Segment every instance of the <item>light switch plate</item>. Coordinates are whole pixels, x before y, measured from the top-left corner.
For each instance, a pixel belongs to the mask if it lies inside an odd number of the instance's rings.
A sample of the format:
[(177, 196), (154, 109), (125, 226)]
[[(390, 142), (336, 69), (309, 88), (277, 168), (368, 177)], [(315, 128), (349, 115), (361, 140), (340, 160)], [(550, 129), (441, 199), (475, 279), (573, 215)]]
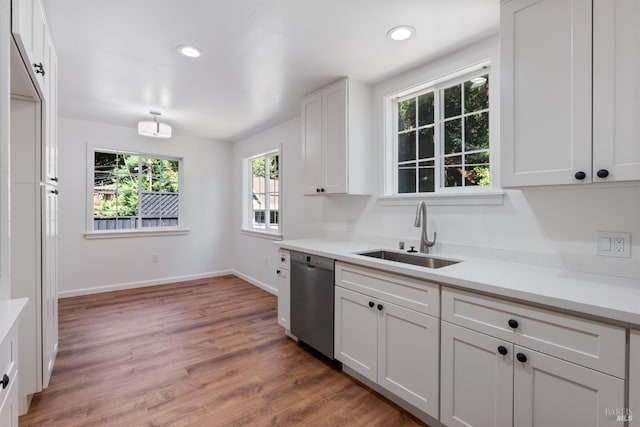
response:
[(598, 231), (596, 234), (596, 238), (597, 256), (604, 256), (613, 257), (630, 258), (631, 256), (631, 233), (625, 232), (620, 232)]

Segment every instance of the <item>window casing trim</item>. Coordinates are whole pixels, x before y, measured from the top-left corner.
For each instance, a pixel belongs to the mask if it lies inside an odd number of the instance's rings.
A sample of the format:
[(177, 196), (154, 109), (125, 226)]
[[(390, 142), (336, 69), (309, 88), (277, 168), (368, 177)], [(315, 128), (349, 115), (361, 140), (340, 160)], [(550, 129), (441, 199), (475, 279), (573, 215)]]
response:
[[(491, 105), (497, 103), (490, 100), (489, 108), (473, 112), (473, 114), (484, 112), (489, 112), (490, 116), (489, 134), (490, 142), (489, 146), (490, 164), (490, 185), (486, 186), (445, 187), (441, 186), (442, 166), (439, 161), (444, 157), (440, 152), (441, 148), (440, 139), (443, 121), (440, 113), (441, 107), (440, 102), (434, 102), (434, 122), (433, 126), (435, 146), (436, 175), (434, 192), (398, 193), (398, 152), (397, 148), (398, 122), (398, 104), (405, 100), (415, 98), (426, 93), (433, 92), (435, 93), (447, 88), (458, 85), (476, 76), (489, 74), (491, 79), (491, 60), (483, 60), (472, 65), (446, 74), (441, 77), (407, 87), (382, 96), (382, 106), (383, 122), (382, 126), (383, 166), (383, 184), (381, 197), (401, 198), (416, 195), (427, 197), (431, 195), (440, 194), (460, 195), (470, 193), (495, 193), (497, 188), (495, 180), (495, 169), (497, 165), (494, 140), (492, 117), (496, 114)], [(417, 126), (413, 131), (430, 126)], [(461, 116), (466, 116), (466, 113), (462, 112)]]
[[(87, 167), (87, 173), (86, 182), (87, 186), (86, 195), (86, 220), (84, 238), (89, 239), (114, 238), (188, 234), (191, 231), (186, 226), (184, 205), (185, 201), (184, 191), (185, 179), (184, 177), (185, 159), (179, 156), (111, 148), (91, 147), (86, 143)], [(94, 230), (93, 227), (94, 205), (93, 207), (94, 187), (93, 183), (95, 167), (95, 152), (130, 155), (158, 159), (178, 161), (179, 166), (178, 193), (178, 223), (176, 226), (154, 227), (140, 227), (135, 229), (113, 230)]]
[[(240, 231), (244, 234), (249, 236), (262, 237), (274, 240), (281, 240), (282, 236), (283, 213), (282, 210), (283, 199), (282, 188), (283, 170), (282, 151), (281, 143), (277, 148), (271, 149), (242, 159), (242, 173), (243, 177), (242, 182), (242, 223)], [(251, 164), (254, 159), (273, 157), (274, 156), (279, 156), (278, 169), (278, 179), (279, 183), (278, 198), (279, 202), (278, 207), (278, 228), (268, 228), (268, 218), (265, 217), (267, 228), (255, 228), (252, 226), (253, 222), (253, 212), (251, 200), (253, 191), (252, 186), (253, 173)]]

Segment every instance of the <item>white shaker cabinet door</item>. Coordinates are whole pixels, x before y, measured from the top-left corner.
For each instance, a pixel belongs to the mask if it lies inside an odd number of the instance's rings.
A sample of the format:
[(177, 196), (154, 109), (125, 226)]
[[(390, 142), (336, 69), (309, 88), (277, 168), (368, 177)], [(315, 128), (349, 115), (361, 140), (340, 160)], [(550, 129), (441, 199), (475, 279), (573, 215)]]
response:
[(504, 187), (584, 183), (591, 182), (591, 149), (592, 15), (591, 0), (512, 0), (503, 2), (501, 9), (500, 35), (501, 41), (501, 180)]
[(278, 281), (278, 323), (287, 330), (291, 330), (290, 317), (290, 309), (291, 305), (290, 300), (290, 271), (286, 269), (277, 269)]
[(325, 179), (323, 185), (326, 193), (346, 193), (348, 184), (347, 179), (347, 118), (348, 92), (347, 80), (343, 79), (333, 84), (322, 90), (323, 120), (323, 134), (325, 135), (324, 156)]
[[(630, 414), (633, 418), (633, 422), (640, 425), (640, 330), (631, 330), (630, 339), (629, 368), (629, 404), (628, 408), (631, 412)], [(630, 423), (630, 427), (636, 424)]]
[(594, 182), (640, 180), (640, 78), (640, 56), (637, 51), (640, 44), (640, 2), (625, 0), (594, 0), (593, 56), (593, 118), (593, 166)]
[(335, 287), (335, 318), (334, 355), (336, 359), (373, 382), (377, 382), (377, 317), (374, 299), (365, 295), (350, 291), (340, 287)]
[(322, 92), (316, 92), (303, 99), (301, 108), (302, 112), (302, 142), (301, 147), (304, 166), (304, 176), (303, 189), (305, 195), (318, 194), (324, 183), (323, 141)]
[(449, 427), (504, 427), (512, 425), (513, 391), (513, 344), (443, 321), (441, 329), (441, 408), (440, 421)]
[(621, 422), (617, 420), (616, 409), (624, 408), (624, 380), (528, 349), (516, 346), (514, 350), (516, 354), (514, 364), (514, 425), (520, 427), (545, 427), (552, 426), (575, 427), (609, 427), (620, 426)]
[(378, 336), (378, 383), (399, 397), (437, 419), (439, 410), (439, 319), (402, 307), (386, 302), (378, 301), (375, 308), (379, 311)]

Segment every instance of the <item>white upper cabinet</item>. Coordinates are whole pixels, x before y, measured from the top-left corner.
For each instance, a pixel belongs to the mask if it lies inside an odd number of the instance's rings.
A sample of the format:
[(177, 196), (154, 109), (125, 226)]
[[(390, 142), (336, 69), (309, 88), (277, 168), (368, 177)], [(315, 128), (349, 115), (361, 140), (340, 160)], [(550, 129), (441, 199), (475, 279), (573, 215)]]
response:
[(612, 0), (511, 0), (503, 3), (501, 10), (501, 131), (502, 183), (504, 187), (518, 186), (551, 185), (638, 180), (640, 176), (640, 83), (637, 76), (640, 71), (640, 56), (636, 54), (640, 38), (640, 3), (636, 1)]
[(373, 180), (370, 174), (375, 148), (371, 130), (371, 90), (369, 86), (345, 78), (307, 96), (302, 101), (302, 154), (305, 168), (304, 183), (304, 195), (345, 194), (370, 194), (373, 190)]
[(640, 56), (637, 51), (640, 44), (640, 2), (624, 0), (594, 0), (594, 16), (593, 75), (594, 81), (593, 92), (593, 164), (594, 182), (640, 180), (640, 82)]
[(591, 181), (591, 8), (591, 0), (511, 0), (501, 6), (501, 132), (502, 186), (518, 186), (582, 183)]
[(47, 68), (48, 49), (47, 44), (49, 44), (47, 34), (48, 30), (43, 8), (40, 0), (12, 0), (12, 33), (26, 65), (33, 80), (37, 82), (38, 89), (43, 99), (47, 97), (48, 93), (46, 74), (49, 70)]
[(634, 416), (634, 422), (638, 422), (640, 418), (640, 330), (631, 330), (630, 335), (629, 369), (629, 403), (628, 408), (633, 412), (630, 415)]

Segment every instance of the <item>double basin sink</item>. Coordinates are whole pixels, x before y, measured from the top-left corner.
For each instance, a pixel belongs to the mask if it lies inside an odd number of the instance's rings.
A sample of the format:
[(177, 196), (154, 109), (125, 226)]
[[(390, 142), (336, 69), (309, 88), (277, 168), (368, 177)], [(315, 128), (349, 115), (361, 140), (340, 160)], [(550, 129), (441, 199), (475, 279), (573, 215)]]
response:
[(363, 252), (358, 254), (360, 255), (385, 260), (425, 267), (435, 269), (459, 263), (461, 261), (456, 261), (428, 256), (421, 254), (417, 254), (391, 251), (381, 250), (375, 250), (377, 251)]

